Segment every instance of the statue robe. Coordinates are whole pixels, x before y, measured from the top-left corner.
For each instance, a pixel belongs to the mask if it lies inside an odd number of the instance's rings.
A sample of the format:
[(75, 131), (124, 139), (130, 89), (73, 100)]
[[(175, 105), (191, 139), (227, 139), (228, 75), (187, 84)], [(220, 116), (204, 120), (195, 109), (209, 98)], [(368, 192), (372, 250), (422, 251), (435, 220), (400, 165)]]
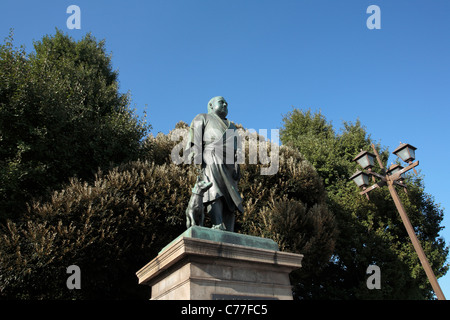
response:
[[(207, 181), (213, 183), (212, 187), (203, 195), (203, 203), (206, 205), (222, 197), (225, 201), (230, 211), (234, 211), (236, 208), (243, 213), (242, 199), (238, 190), (236, 177), (238, 180), (238, 164), (235, 164), (238, 145), (234, 136), (238, 134), (235, 125), (229, 120), (223, 120), (213, 113), (207, 114), (199, 114), (193, 120), (190, 127), (186, 152), (194, 157), (194, 163), (198, 164), (201, 163), (201, 180)], [(227, 147), (229, 152), (234, 152), (226, 157)]]

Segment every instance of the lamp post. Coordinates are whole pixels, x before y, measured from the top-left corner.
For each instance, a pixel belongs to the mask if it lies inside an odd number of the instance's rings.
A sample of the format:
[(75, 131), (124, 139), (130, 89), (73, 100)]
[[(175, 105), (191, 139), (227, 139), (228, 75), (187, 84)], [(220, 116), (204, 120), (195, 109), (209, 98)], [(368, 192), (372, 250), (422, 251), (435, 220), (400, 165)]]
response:
[[(406, 189), (406, 185), (402, 183), (403, 174), (412, 169), (417, 174), (415, 168), (419, 163), (419, 161), (413, 162), (415, 159), (415, 152), (416, 148), (408, 144), (402, 144), (392, 152), (410, 165), (404, 168), (397, 165), (391, 166), (387, 172), (382, 163), (379, 155), (373, 143), (372, 146), (374, 154), (367, 152), (362, 152), (355, 157), (354, 161), (358, 162), (364, 169), (368, 168), (368, 173), (357, 171), (350, 179), (354, 181), (358, 186), (364, 188), (359, 194), (368, 196), (369, 192), (379, 187), (387, 185), (396, 207), (422, 265), (436, 295), (439, 300), (445, 300), (445, 297), (440, 287), (416, 235), (406, 212), (396, 190), (395, 185), (398, 185)], [(371, 171), (375, 156), (381, 169), (381, 174)], [(366, 188), (368, 184), (368, 175), (372, 175), (373, 178), (378, 177), (380, 181), (370, 187)], [(369, 164), (372, 159), (372, 165)]]
[[(403, 161), (409, 163), (410, 165), (415, 158), (415, 152), (416, 148), (408, 144), (406, 144), (400, 143), (399, 147), (396, 148), (393, 152), (396, 156), (400, 157)], [(414, 167), (414, 171), (417, 176), (417, 172), (415, 168)]]

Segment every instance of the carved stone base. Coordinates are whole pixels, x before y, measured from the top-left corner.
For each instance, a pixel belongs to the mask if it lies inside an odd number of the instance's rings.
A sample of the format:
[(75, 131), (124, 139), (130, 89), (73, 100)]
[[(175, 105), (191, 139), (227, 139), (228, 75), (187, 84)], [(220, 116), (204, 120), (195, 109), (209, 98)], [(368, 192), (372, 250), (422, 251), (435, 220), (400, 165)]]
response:
[[(278, 251), (276, 243), (271, 240), (201, 227), (191, 227), (162, 250), (159, 255), (136, 273), (140, 284), (152, 286), (151, 300), (174, 300), (249, 299), (292, 299), (292, 292), (288, 274), (293, 270), (301, 267), (301, 262), (303, 255), (288, 253)], [(214, 241), (218, 239), (223, 241)]]

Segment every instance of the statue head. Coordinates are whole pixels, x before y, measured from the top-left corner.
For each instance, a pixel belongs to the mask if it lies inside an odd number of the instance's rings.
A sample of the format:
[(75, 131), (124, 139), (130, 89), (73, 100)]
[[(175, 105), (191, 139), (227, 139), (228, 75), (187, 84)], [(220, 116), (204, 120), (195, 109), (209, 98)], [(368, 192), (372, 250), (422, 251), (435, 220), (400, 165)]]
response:
[(223, 97), (219, 96), (216, 96), (211, 99), (208, 103), (208, 113), (213, 113), (217, 114), (221, 118), (225, 119), (228, 113), (228, 105), (226, 101)]

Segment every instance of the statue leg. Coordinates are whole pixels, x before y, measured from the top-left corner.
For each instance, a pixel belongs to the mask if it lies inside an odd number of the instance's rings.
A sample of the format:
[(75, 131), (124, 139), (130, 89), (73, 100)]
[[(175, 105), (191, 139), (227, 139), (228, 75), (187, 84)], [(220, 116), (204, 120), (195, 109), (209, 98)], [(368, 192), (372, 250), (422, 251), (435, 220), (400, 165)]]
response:
[(224, 202), (223, 198), (220, 198), (215, 201), (207, 205), (207, 212), (209, 213), (211, 220), (213, 229), (217, 229), (229, 231), (234, 233), (235, 215), (234, 211), (230, 211), (227, 206)]
[(231, 211), (229, 210), (227, 205), (223, 205), (224, 208), (222, 216), (223, 222), (227, 231), (234, 232), (235, 216), (235, 215), (234, 211)]
[(219, 229), (223, 230), (225, 227), (223, 223), (223, 211), (224, 207), (222, 198), (218, 198), (220, 199), (217, 199), (213, 202), (207, 205), (207, 211), (210, 216), (212, 224), (212, 228), (215, 229)]

